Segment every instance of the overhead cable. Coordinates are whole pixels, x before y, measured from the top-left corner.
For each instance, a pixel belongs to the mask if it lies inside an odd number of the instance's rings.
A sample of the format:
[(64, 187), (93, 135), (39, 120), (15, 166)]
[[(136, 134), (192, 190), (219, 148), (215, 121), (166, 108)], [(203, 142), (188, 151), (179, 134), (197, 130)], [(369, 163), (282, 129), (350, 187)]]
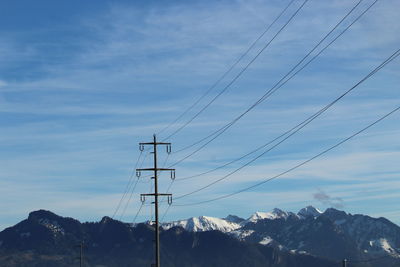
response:
[(198, 152), (218, 137), (254, 108), (264, 101), (284, 85), (318, 57), (325, 50), (341, 36), (356, 22), (374, 5), (375, 5), (378, 0), (376, 0), (365, 10), (352, 22), (344, 29), (331, 41), (307, 62), (297, 70), (298, 71), (293, 72), (323, 41), (327, 38), (352, 11), (363, 0), (361, 0), (328, 34), (322, 39), (318, 43), (311, 51), (306, 54), (301, 61), (297, 63), (294, 67), (260, 98), (246, 110), (230, 122), (214, 132), (198, 141), (180, 150), (182, 151), (211, 137), (212, 138), (195, 150), (184, 157), (178, 160), (173, 164), (168, 167), (172, 167), (177, 165)]
[(185, 123), (182, 125), (172, 133), (163, 139), (162, 141), (168, 140), (169, 139), (189, 124), (197, 117), (206, 109), (220, 96), (246, 71), (249, 67), (265, 50), (287, 26), (299, 12), (303, 7), (309, 0), (304, 0), (304, 1), (298, 9), (292, 15), (289, 19), (278, 31), (272, 38), (250, 61), (226, 86), (199, 111), (190, 119)]
[(113, 219), (119, 210), (124, 198), (125, 198), (127, 193), (129, 190), (130, 189), (134, 174), (142, 155), (142, 151), (141, 151), (138, 157), (134, 167), (133, 171), (132, 171), (127, 184), (126, 185), (125, 190), (112, 216)]
[(278, 178), (293, 171), (323, 155), (339, 146), (365, 131), (388, 117), (399, 110), (400, 110), (400, 105), (382, 117), (355, 133), (345, 139), (312, 157), (305, 161), (304, 161), (297, 165), (279, 174), (267, 179), (265, 179), (253, 185), (234, 192), (229, 194), (224, 195), (214, 198), (202, 201), (192, 203), (182, 204), (172, 204), (175, 206), (187, 206), (198, 205), (207, 203), (227, 198), (244, 192), (253, 189)]
[[(223, 75), (218, 78), (207, 90), (204, 94), (203, 94), (190, 106), (174, 120), (169, 124), (158, 132), (157, 135), (159, 135), (171, 127), (191, 110), (205, 97), (228, 75), (237, 65), (253, 48), (258, 42), (259, 40), (265, 36), (265, 35), (270, 29), (279, 19), (286, 11), (289, 7), (296, 0), (291, 0), (274, 20), (267, 27), (256, 39), (247, 49), (223, 74)], [(172, 138), (172, 135), (168, 136)], [(167, 137), (165, 140), (168, 139)]]
[(331, 107), (340, 100), (360, 85), (397, 57), (400, 53), (400, 49), (399, 49), (386, 59), (378, 66), (353, 86), (337, 98), (331, 102), (323, 108), (304, 121), (304, 123), (294, 131), (283, 139), (268, 149), (238, 168), (224, 176), (214, 181), (191, 192), (175, 197), (175, 199), (179, 199), (193, 194), (201, 191), (227, 178), (242, 169), (249, 165), (288, 139), (292, 136), (310, 123)]
[[(139, 177), (136, 177), (136, 180), (134, 184), (129, 191), (130, 191), (129, 197), (126, 202), (123, 210), (120, 216), (120, 220), (122, 220), (123, 216), (124, 216), (126, 211), (128, 207), (131, 202), (132, 197), (139, 181), (140, 180)], [(146, 159), (150, 153), (151, 152), (147, 152), (144, 157), (139, 166), (135, 166), (140, 168), (142, 168), (141, 167)], [(135, 174), (136, 172), (136, 167), (135, 169)]]

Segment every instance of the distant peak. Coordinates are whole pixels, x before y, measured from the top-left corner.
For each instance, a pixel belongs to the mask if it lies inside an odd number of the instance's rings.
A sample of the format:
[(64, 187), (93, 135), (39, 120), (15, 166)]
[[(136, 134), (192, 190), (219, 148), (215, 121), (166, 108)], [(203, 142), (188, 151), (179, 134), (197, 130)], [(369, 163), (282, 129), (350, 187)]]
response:
[(55, 219), (61, 217), (50, 211), (41, 209), (41, 210), (34, 211), (29, 213), (29, 217), (28, 218), (29, 220), (42, 219)]
[(285, 215), (288, 213), (278, 208), (274, 208), (272, 212), (273, 214), (280, 215)]
[(238, 223), (240, 223), (246, 220), (242, 218), (235, 215), (229, 215), (223, 219), (229, 222)]
[(248, 221), (253, 222), (257, 222), (259, 220), (268, 219), (266, 218), (271, 218), (272, 213), (262, 212), (258, 212), (260, 211), (256, 212), (248, 218)]
[(107, 222), (114, 220), (108, 216), (104, 216), (101, 220), (100, 223), (104, 224), (105, 223), (109, 223)]
[(289, 216), (294, 215), (293, 213), (284, 211), (280, 209), (276, 208), (275, 208), (270, 212), (256, 212), (247, 220), (250, 222), (257, 222), (258, 220), (269, 219), (273, 220), (274, 219), (281, 219), (279, 218), (287, 219)]
[(323, 213), (320, 210), (310, 205), (300, 210), (298, 213), (299, 216), (304, 218), (311, 217), (317, 217), (321, 215)]
[(347, 213), (343, 211), (335, 209), (336, 208), (328, 208), (324, 213), (324, 215), (330, 216), (341, 217), (346, 217), (347, 215)]
[(327, 207), (326, 212), (341, 212), (339, 213), (345, 212), (332, 207), (329, 208), (328, 209)]

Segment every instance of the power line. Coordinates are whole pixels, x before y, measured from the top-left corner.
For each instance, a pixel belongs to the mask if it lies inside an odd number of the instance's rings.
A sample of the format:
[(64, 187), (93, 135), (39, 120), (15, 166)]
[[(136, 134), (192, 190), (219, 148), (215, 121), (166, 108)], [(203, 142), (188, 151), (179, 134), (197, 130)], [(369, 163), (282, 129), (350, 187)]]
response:
[(176, 178), (177, 181), (187, 180), (191, 179), (208, 174), (217, 170), (221, 169), (238, 161), (245, 158), (250, 155), (255, 153), (256, 152), (269, 145), (283, 137), (302, 125), (303, 124), (317, 114), (316, 112), (315, 114), (314, 114), (285, 132), (273, 139), (261, 146), (249, 152), (242, 156), (222, 165), (216, 167), (212, 169), (198, 174), (180, 178)]
[(163, 214), (161, 220), (159, 221), (163, 222), (166, 215), (169, 211), (171, 207), (170, 203), (167, 207), (167, 208)]
[(305, 0), (302, 4), (289, 19), (278, 31), (273, 37), (252, 59), (224, 88), (218, 94), (190, 119), (171, 134), (162, 140), (164, 141), (169, 139), (185, 127), (190, 123), (197, 117), (206, 109), (220, 96), (242, 75), (249, 67), (264, 51), (286, 27), (293, 19), (299, 12), (303, 7), (309, 0)]
[(258, 42), (259, 40), (265, 36), (265, 35), (276, 22), (285, 12), (289, 7), (295, 0), (291, 0), (289, 3), (272, 22), (267, 27), (255, 41), (251, 44), (248, 48), (223, 74), (217, 81), (213, 83), (211, 87), (202, 95), (190, 106), (174, 120), (169, 124), (157, 133), (158, 136), (160, 134), (169, 128), (173, 125), (189, 112), (191, 110), (206, 96), (231, 72), (237, 65), (253, 48)]
[(138, 216), (140, 213), (140, 212), (142, 209), (144, 205), (144, 204), (142, 201), (141, 204), (137, 212), (134, 217), (132, 224), (135, 224)]
[(142, 155), (142, 150), (139, 155), (135, 164), (135, 166), (133, 170), (132, 171), (127, 184), (124, 191), (123, 195), (119, 201), (119, 202), (116, 209), (115, 210), (112, 216), (112, 218), (114, 218), (120, 208), (121, 205), (123, 200), (128, 192), (131, 185), (134, 174), (140, 160)]
[(133, 195), (134, 191), (135, 190), (139, 180), (139, 178), (136, 178), (136, 183), (135, 181), (134, 185), (131, 190), (130, 193), (129, 197), (125, 204), (124, 208), (120, 216), (120, 219), (119, 220), (121, 221), (123, 217), (124, 216), (128, 206), (129, 206), (130, 203)]
[[(227, 178), (242, 169), (249, 165), (288, 139), (292, 136), (310, 123), (331, 107), (340, 100), (372, 76), (389, 63), (393, 60), (399, 56), (400, 49), (398, 49), (378, 66), (353, 86), (333, 101), (304, 121), (302, 125), (290, 134), (270, 148), (263, 152), (259, 155), (233, 171), (222, 177), (210, 183), (191, 192), (175, 197), (175, 199), (180, 199), (184, 197), (188, 196), (203, 190)], [(264, 147), (265, 145), (261, 146)]]
[[(363, 0), (360, 0), (340, 21), (331, 29), (329, 33), (316, 44), (313, 49), (306, 54), (302, 59), (302, 60), (297, 63), (290, 71), (273, 86), (270, 90), (271, 90), (278, 85), (283, 80), (298, 66), (319, 46), (342, 22), (351, 14), (354, 10)], [(205, 137), (183, 148), (176, 151), (175, 153), (178, 153), (182, 151), (186, 150), (206, 140), (221, 131), (231, 123), (228, 123), (219, 129)], [(257, 104), (260, 100), (260, 99), (256, 102)]]
[[(135, 223), (138, 216), (140, 212), (144, 205), (144, 202), (140, 202), (142, 203), (137, 212), (134, 218), (133, 223), (133, 224)], [(167, 153), (167, 155), (164, 161), (162, 167), (163, 165), (163, 169), (164, 168), (169, 158), (170, 154), (171, 153)], [(150, 193), (154, 190), (153, 189), (154, 184), (150, 184), (150, 189), (148, 193)], [(174, 180), (173, 179), (169, 186), (167, 190), (167, 193), (169, 193), (170, 188)], [(143, 160), (140, 166), (140, 169), (143, 165), (144, 160)], [(149, 177), (152, 175), (147, 175), (145, 176), (140, 176), (143, 177)], [(146, 156), (150, 154), (150, 152), (146, 154)], [(152, 220), (152, 214), (150, 220), (151, 222)], [(132, 197), (133, 191), (131, 195), (130, 197)], [(149, 182), (151, 181), (146, 181)], [(161, 200), (160, 202), (162, 202)]]
[[(162, 216), (161, 222), (162, 221), (163, 221), (171, 206), (171, 204), (172, 203), (168, 202), (168, 206), (163, 215)], [(171, 188), (174, 183), (174, 182), (176, 179), (177, 178), (173, 179), (172, 179), (166, 191), (166, 193), (169, 193)], [(160, 201), (160, 203), (164, 203), (166, 201)]]
[[(145, 156), (145, 160), (144, 158), (141, 163), (140, 165), (140, 169), (142, 167), (146, 158), (149, 156), (151, 152), (149, 150), (148, 148), (147, 153)], [(142, 180), (138, 179), (139, 181), (137, 182), (144, 183), (148, 183), (151, 181), (147, 180), (141, 181)], [(148, 175), (141, 176), (141, 178), (147, 178), (153, 176), (150, 174)]]
[(224, 132), (237, 121), (251, 110), (256, 106), (262, 102), (274, 92), (279, 89), (296, 75), (316, 58), (324, 51), (335, 41), (342, 35), (357, 21), (377, 2), (377, 0), (371, 5), (358, 17), (348, 26), (335, 38), (310, 60), (284, 82), (280, 83), (287, 78), (307, 57), (311, 55), (326, 38), (345, 20), (363, 0), (360, 0), (324, 37), (288, 72), (276, 83), (260, 98), (251, 106), (244, 112), (227, 124), (203, 138), (183, 148), (176, 151), (176, 153), (186, 150), (202, 142), (215, 135), (217, 135), (193, 153), (188, 155), (188, 157), (193, 155), (216, 138)]
[[(169, 210), (171, 206), (171, 202), (167, 202), (168, 206), (164, 213), (163, 214), (160, 221), (164, 221), (164, 219)], [(176, 179), (174, 176), (174, 179), (171, 179), (169, 186), (168, 186), (166, 191), (165, 191), (167, 194), (170, 193), (170, 190), (173, 184)], [(165, 161), (164, 160), (163, 168), (164, 168), (168, 160), (170, 154), (168, 154)], [(165, 202), (161, 200), (160, 202), (161, 204)]]
[[(152, 205), (150, 204), (145, 204), (145, 202), (143, 201), (141, 201), (141, 205), (140, 205), (138, 210), (135, 215), (132, 224), (135, 224), (136, 221), (138, 216), (139, 215), (141, 210), (142, 210), (143, 206), (150, 206), (150, 210)], [(153, 188), (154, 184), (150, 184), (150, 188), (148, 192), (150, 194), (153, 190)], [(150, 212), (151, 216), (150, 217), (150, 223), (152, 220), (152, 209)]]
[[(154, 206), (150, 205), (150, 212), (149, 225), (152, 225), (153, 223), (153, 207)], [(150, 192), (151, 194), (151, 191)]]
[[(249, 155), (256, 152), (270, 144), (284, 136), (295, 129), (301, 127), (289, 136), (269, 150), (263, 153), (263, 155), (287, 139), (306, 125), (315, 119), (313, 115), (298, 125), (297, 125), (287, 132), (278, 137), (262, 146), (239, 158), (221, 166), (213, 169), (213, 170), (202, 173), (200, 174), (202, 175), (223, 167), (224, 167)], [(375, 1), (351, 23), (337, 36), (327, 45), (301, 68), (290, 77), (284, 83), (280, 85), (278, 89), (297, 74), (299, 72), (303, 69), (326, 49), (343, 34), (371, 8), (377, 1)], [(344, 21), (357, 7), (362, 1), (361, 0), (349, 11), (321, 41), (290, 71), (287, 73), (289, 74), (307, 57), (314, 51), (316, 47), (320, 44)], [(318, 114), (325, 111), (324, 108), (315, 114), (315, 116), (319, 116)], [(289, 75), (285, 75), (276, 85), (281, 81)], [(187, 177), (184, 179), (188, 179), (196, 177), (196, 175), (191, 177)], [(245, 166), (243, 166), (238, 169), (233, 172), (236, 172)], [(255, 159), (253, 161), (262, 156), (262, 154)], [(230, 173), (228, 176), (232, 175), (234, 173)], [(227, 176), (224, 176), (223, 179), (227, 178)], [(251, 160), (246, 166), (252, 162)], [(327, 108), (330, 108), (329, 104)], [(174, 199), (182, 197), (180, 196)], [(331, 103), (332, 105), (335, 103)], [(304, 126), (300, 126), (304, 124)]]
[[(185, 150), (213, 136), (215, 136), (195, 150), (179, 160), (170, 166), (171, 167), (175, 166), (193, 155), (202, 149), (218, 137), (227, 130), (239, 120), (254, 108), (264, 101), (289, 81), (307, 66), (313, 61), (324, 51), (341, 36), (356, 22), (374, 5), (375, 5), (378, 0), (376, 0), (365, 10), (350, 24), (331, 41), (299, 69), (296, 72), (292, 73), (332, 32), (338, 27), (341, 23), (359, 4), (362, 0), (351, 10), (350, 10), (348, 14), (320, 41), (318, 43), (311, 51), (306, 54), (300, 62), (299, 62), (283, 77), (271, 88), (260, 98), (245, 111), (238, 116), (230, 122), (214, 132), (207, 136), (184, 148), (179, 150), (175, 153)], [(287, 76), (292, 75), (289, 77)]]
[(230, 197), (249, 190), (255, 188), (289, 173), (298, 168), (308, 163), (325, 154), (330, 151), (346, 142), (365, 131), (386, 118), (399, 110), (400, 106), (397, 107), (382, 117), (355, 133), (345, 139), (312, 157), (305, 161), (304, 161), (297, 165), (279, 174), (267, 179), (261, 181), (253, 185), (234, 192), (229, 194), (224, 195), (212, 199), (201, 201), (193, 203), (181, 204), (172, 204), (175, 206), (187, 206), (198, 205), (207, 203), (219, 200)]
[[(120, 220), (122, 220), (123, 216), (124, 216), (128, 206), (129, 206), (130, 203), (133, 195), (138, 183), (139, 183), (139, 177), (137, 177), (135, 182), (132, 188), (131, 188), (129, 197), (125, 204), (123, 211), (120, 216)], [(151, 153), (149, 152), (147, 152), (144, 157), (139, 166), (140, 168), (144, 163), (144, 162), (149, 154)], [(138, 167), (137, 165), (135, 169)]]

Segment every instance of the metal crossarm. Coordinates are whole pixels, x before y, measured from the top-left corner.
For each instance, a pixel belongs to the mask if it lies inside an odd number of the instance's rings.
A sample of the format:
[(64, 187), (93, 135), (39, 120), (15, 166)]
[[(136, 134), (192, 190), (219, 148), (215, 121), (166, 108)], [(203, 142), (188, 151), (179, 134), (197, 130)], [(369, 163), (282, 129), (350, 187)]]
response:
[(139, 143), (139, 145), (155, 145), (153, 144), (160, 145), (171, 145), (171, 143), (159, 142), (154, 143), (156, 142), (146, 142), (144, 143)]
[(161, 168), (156, 168), (158, 169), (152, 168), (138, 168), (140, 169), (136, 169), (136, 171), (175, 171), (175, 169)]
[[(159, 193), (156, 195), (161, 196), (172, 196), (172, 194), (168, 193)], [(140, 194), (140, 196), (154, 196), (157, 194), (153, 193), (148, 193), (144, 194)]]

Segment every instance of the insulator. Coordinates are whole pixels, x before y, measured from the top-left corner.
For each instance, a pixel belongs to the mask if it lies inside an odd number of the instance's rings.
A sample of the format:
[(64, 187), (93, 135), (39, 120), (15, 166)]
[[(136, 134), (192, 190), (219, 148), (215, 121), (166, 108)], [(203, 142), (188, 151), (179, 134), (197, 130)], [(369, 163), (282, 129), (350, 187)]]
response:
[(139, 145), (139, 150), (143, 152), (144, 150), (144, 145), (142, 144)]
[(139, 178), (141, 175), (141, 171), (136, 171), (136, 176)]
[(170, 175), (172, 180), (174, 180), (176, 176), (175, 170), (171, 170)]
[(169, 195), (168, 198), (168, 204), (171, 205), (172, 203), (172, 195)]
[(170, 154), (171, 154), (172, 149), (170, 144), (166, 146), (167, 153)]
[(143, 204), (145, 201), (145, 196), (144, 195), (140, 195), (140, 200)]

